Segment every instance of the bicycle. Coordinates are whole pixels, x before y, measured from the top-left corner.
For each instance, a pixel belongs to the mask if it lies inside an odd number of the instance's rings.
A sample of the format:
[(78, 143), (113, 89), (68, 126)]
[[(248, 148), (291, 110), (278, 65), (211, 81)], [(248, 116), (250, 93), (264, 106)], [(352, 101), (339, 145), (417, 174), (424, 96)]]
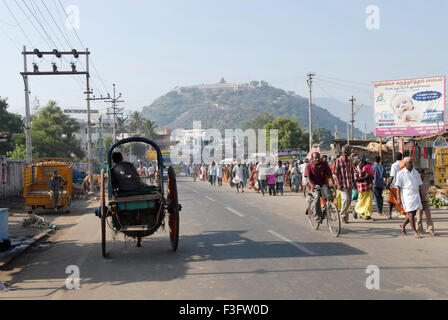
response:
[[(309, 202), (309, 206), (306, 210), (306, 215), (309, 222), (311, 226), (314, 230), (318, 230), (320, 226), (323, 222), (325, 218), (326, 219), (329, 230), (335, 237), (339, 236), (341, 229), (341, 221), (339, 213), (336, 204), (332, 201), (323, 199), (322, 194), (322, 188), (316, 185), (315, 190), (317, 193), (317, 199), (312, 193), (308, 194), (314, 199)], [(315, 208), (314, 201), (321, 201), (322, 218), (318, 221), (316, 218)]]

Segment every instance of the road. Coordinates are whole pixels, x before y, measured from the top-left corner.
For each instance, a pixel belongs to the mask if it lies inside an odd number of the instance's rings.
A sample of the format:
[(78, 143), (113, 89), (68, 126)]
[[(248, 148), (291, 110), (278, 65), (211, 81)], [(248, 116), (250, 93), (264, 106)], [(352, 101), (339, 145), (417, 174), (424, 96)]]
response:
[[(414, 239), (411, 232), (406, 236), (400, 236), (399, 221), (379, 218), (374, 222), (357, 221), (344, 226), (339, 238), (333, 237), (323, 225), (319, 231), (312, 230), (304, 217), (305, 201), (303, 195), (287, 192), (284, 196), (264, 197), (249, 190), (238, 194), (226, 185), (220, 188), (178, 176), (179, 199), (182, 205), (179, 249), (176, 253), (171, 250), (167, 231), (163, 231), (143, 240), (143, 248), (137, 248), (132, 239), (125, 240), (120, 233), (114, 242), (108, 234), (110, 258), (102, 259), (100, 247), (100, 222), (91, 208), (85, 208), (51, 240), (49, 247), (34, 248), (15, 260), (8, 271), (2, 271), (2, 279), (17, 287), (17, 290), (2, 293), (0, 299), (272, 299), (448, 299), (448, 252), (446, 248), (447, 230), (438, 230), (441, 236)], [(68, 290), (65, 285), (67, 265), (77, 265), (80, 271), (80, 289)], [(379, 268), (380, 289), (368, 289), (366, 268), (372, 264)], [(436, 217), (435, 222), (447, 219), (441, 215)]]

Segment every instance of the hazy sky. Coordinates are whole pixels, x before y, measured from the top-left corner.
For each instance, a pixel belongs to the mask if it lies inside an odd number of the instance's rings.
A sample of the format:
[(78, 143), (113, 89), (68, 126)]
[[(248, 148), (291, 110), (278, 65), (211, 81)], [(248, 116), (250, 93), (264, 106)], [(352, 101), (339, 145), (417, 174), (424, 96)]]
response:
[[(124, 0), (61, 0), (63, 6), (76, 5), (80, 12), (80, 27), (77, 31), (82, 41), (91, 51), (92, 60), (103, 81), (96, 74), (92, 74), (95, 94), (111, 92), (113, 82), (124, 96), (126, 108), (138, 110), (177, 85), (189, 85), (201, 83), (217, 83), (222, 76), (230, 82), (247, 82), (251, 80), (264, 80), (278, 87), (307, 96), (306, 74), (310, 71), (317, 73), (314, 90), (316, 96), (337, 98), (346, 102), (352, 94), (358, 98), (359, 103), (371, 104), (371, 81), (425, 76), (442, 75), (448, 73), (447, 53), (448, 1), (435, 1), (364, 1), (360, 0), (322, 1), (203, 0), (162, 1)], [(23, 58), (20, 52), (23, 45), (33, 48), (5, 6), (5, 1), (34, 45), (42, 50), (52, 49), (35, 30), (31, 22), (43, 33), (24, 3), (36, 14), (46, 31), (66, 51), (68, 46), (51, 19), (41, 0), (0, 0), (0, 96), (9, 97), (10, 111), (24, 114), (23, 82), (19, 72), (23, 70)], [(30, 79), (31, 101), (36, 95), (42, 104), (53, 98), (64, 108), (85, 108), (81, 76), (77, 81), (72, 76), (42, 77)], [(73, 31), (65, 28), (63, 13), (57, 0), (43, 0), (71, 44), (78, 49), (82, 49)], [(368, 30), (364, 24), (369, 15), (365, 11), (370, 4), (379, 7), (380, 29)], [(59, 60), (48, 56), (47, 61), (40, 61), (40, 70), (51, 69), (51, 62)], [(94, 102), (93, 108), (106, 107), (105, 102)], [(28, 19), (17, 5), (27, 13)]]

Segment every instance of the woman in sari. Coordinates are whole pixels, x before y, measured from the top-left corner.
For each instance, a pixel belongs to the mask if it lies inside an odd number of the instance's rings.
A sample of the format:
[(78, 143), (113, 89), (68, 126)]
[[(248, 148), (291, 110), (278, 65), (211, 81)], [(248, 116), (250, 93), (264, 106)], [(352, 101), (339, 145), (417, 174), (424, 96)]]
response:
[(370, 171), (369, 165), (366, 160), (365, 156), (362, 156), (360, 161), (355, 168), (354, 177), (357, 184), (358, 190), (358, 197), (357, 204), (354, 210), (356, 215), (365, 220), (372, 220), (373, 187), (373, 176)]

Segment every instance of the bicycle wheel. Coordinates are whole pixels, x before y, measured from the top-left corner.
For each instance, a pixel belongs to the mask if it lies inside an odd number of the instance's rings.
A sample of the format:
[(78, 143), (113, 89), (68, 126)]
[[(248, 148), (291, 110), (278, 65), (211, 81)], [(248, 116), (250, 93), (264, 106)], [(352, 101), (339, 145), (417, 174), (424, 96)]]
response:
[(320, 223), (316, 221), (316, 217), (314, 211), (314, 210), (309, 207), (305, 210), (309, 213), (306, 216), (308, 220), (309, 223), (314, 230), (318, 230)]
[(341, 228), (341, 221), (340, 216), (338, 212), (337, 207), (333, 202), (327, 202), (326, 214), (326, 218), (329, 229), (332, 234), (336, 237), (340, 234)]

